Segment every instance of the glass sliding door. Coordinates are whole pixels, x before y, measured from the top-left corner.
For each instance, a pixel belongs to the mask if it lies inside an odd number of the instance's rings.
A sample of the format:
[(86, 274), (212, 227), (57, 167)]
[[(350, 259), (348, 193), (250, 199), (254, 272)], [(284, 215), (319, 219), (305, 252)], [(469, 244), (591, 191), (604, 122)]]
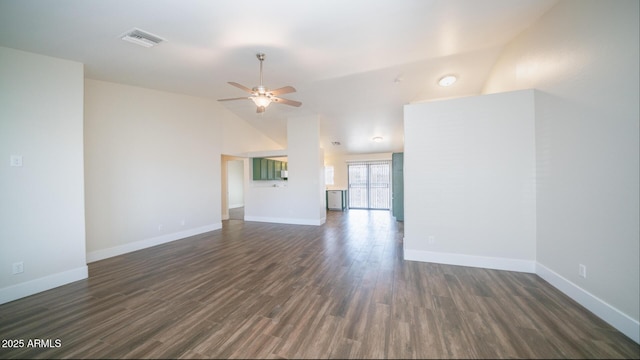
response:
[(382, 164), (379, 163), (369, 164), (369, 209), (383, 209), (388, 210), (390, 209), (391, 187), (390, 180), (391, 182), (390, 169), (390, 161)]
[(368, 168), (366, 164), (348, 164), (348, 175), (349, 187), (348, 191), (349, 203), (349, 208), (368, 208)]
[(369, 162), (356, 162), (348, 164), (349, 200), (349, 208), (372, 209), (377, 209), (390, 210), (390, 200), (391, 178), (390, 173), (391, 161), (371, 161)]

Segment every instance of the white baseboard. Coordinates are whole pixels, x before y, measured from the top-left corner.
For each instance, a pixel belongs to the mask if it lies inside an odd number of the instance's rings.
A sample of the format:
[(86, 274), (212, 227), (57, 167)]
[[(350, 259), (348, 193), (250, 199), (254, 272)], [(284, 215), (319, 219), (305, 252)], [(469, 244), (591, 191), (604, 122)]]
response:
[(404, 260), (426, 262), (501, 270), (534, 273), (593, 313), (636, 342), (640, 344), (640, 323), (607, 303), (541, 264), (533, 261), (503, 258), (498, 258), (461, 254), (444, 253), (415, 250), (404, 248)]
[(520, 272), (535, 273), (536, 266), (534, 261), (517, 259), (501, 258), (449, 253), (433, 252), (408, 249), (404, 248), (404, 259), (412, 261), (430, 262), (443, 264), (463, 266), (512, 271)]
[(244, 204), (242, 203), (238, 203), (240, 204), (233, 204), (229, 205), (229, 209), (244, 207)]
[(0, 289), (0, 304), (2, 304), (41, 292), (74, 282), (88, 278), (88, 268), (86, 265), (77, 268), (39, 278), (13, 285)]
[(89, 263), (120, 255), (139, 250), (169, 242), (212, 231), (222, 228), (222, 222), (217, 223), (169, 234), (162, 235), (157, 237), (142, 240), (117, 246), (110, 248), (94, 251), (87, 253), (87, 262)]
[(279, 218), (267, 217), (247, 216), (245, 215), (244, 221), (266, 222), (271, 223), (291, 224), (298, 225), (314, 225), (318, 226), (324, 224), (326, 221), (326, 216), (319, 219), (310, 219), (288, 218)]
[(537, 262), (536, 269), (536, 274), (548, 282), (553, 286), (586, 308), (624, 334), (636, 342), (640, 344), (640, 323), (587, 291), (541, 264)]

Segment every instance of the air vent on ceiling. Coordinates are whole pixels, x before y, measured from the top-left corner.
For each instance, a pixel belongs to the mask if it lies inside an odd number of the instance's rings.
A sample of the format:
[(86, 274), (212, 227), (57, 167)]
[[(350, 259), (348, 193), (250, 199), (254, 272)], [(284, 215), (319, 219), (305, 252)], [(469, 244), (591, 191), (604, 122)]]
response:
[(166, 40), (164, 39), (152, 34), (136, 28), (135, 28), (122, 36), (121, 39), (144, 47), (151, 47), (159, 44)]

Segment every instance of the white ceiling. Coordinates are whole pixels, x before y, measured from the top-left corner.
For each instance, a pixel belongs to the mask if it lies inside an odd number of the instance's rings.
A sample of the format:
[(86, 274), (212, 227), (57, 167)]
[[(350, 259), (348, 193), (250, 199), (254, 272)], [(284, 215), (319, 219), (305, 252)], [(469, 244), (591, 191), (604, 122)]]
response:
[[(321, 141), (326, 153), (369, 153), (403, 151), (403, 104), (414, 102), (478, 94), (503, 46), (525, 29), (555, 4), (557, 0), (332, 0), (311, 1), (291, 0), (95, 0), (0, 0), (0, 45), (84, 63), (86, 77), (215, 99), (246, 96), (244, 92), (226, 83), (232, 81), (251, 87), (259, 84), (259, 62), (254, 54), (265, 52), (264, 84), (271, 89), (292, 85), (299, 91), (281, 97), (303, 102), (300, 108), (271, 104), (264, 115), (258, 115), (252, 102), (247, 100), (220, 102), (225, 107), (286, 147), (286, 118), (315, 114), (321, 118)], [(145, 48), (120, 40), (121, 35), (135, 27), (168, 40), (154, 48)], [(436, 84), (437, 79), (448, 72), (458, 74), (459, 82), (444, 89)], [(385, 139), (377, 144), (370, 139), (380, 135)], [(340, 141), (342, 145), (332, 146), (331, 141)]]

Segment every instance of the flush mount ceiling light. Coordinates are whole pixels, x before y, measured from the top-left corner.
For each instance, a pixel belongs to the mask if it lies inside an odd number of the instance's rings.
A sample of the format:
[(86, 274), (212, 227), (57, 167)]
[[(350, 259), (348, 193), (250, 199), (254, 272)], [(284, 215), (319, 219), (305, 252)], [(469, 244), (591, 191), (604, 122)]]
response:
[(379, 136), (375, 136), (377, 137), (373, 137), (372, 140), (375, 142), (382, 142), (383, 140), (383, 138)]
[(438, 84), (441, 86), (445, 87), (453, 85), (457, 80), (457, 78), (455, 75), (451, 74), (441, 77), (438, 81)]
[(335, 146), (339, 146), (342, 144), (338, 141), (332, 141), (331, 144)]

